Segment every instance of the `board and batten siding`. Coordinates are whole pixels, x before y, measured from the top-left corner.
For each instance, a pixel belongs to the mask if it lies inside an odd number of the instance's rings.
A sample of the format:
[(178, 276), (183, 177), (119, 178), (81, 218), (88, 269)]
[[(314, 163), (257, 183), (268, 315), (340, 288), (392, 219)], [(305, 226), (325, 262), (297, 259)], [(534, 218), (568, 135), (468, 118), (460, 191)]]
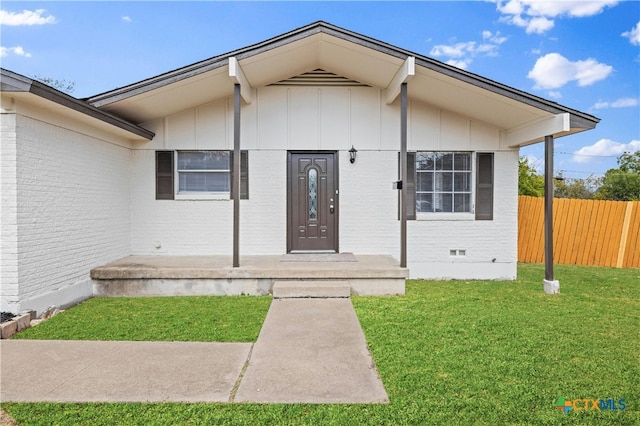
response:
[[(253, 102), (242, 106), (241, 147), (249, 152), (249, 199), (241, 201), (240, 254), (283, 254), (286, 250), (286, 150), (339, 150), (339, 233), (340, 251), (349, 251), (359, 254), (388, 254), (399, 258), (398, 193), (390, 187), (397, 178), (397, 155), (400, 145), (399, 100), (390, 105), (384, 103), (382, 90), (366, 87), (302, 87), (268, 86), (256, 90)], [(409, 222), (408, 259), (412, 277), (439, 278), (514, 278), (516, 273), (517, 219), (517, 165), (518, 151), (501, 146), (500, 129), (423, 103), (409, 102), (408, 150), (447, 150), (495, 152), (494, 219), (489, 221), (463, 220), (418, 220)], [(230, 97), (178, 113), (143, 125), (156, 133), (155, 140), (136, 146), (132, 158), (132, 190), (131, 245), (133, 254), (232, 254), (232, 202), (227, 200), (154, 200), (154, 150), (231, 150), (233, 146), (233, 103)], [(358, 150), (356, 164), (349, 163), (348, 150), (353, 146)], [(450, 257), (452, 249), (465, 251), (465, 256)]]

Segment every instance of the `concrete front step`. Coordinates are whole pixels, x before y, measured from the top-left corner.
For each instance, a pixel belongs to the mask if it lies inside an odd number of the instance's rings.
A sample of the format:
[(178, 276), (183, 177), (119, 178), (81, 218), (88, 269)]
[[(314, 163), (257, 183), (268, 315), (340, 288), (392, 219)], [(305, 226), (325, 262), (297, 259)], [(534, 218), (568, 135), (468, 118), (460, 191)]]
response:
[(339, 281), (325, 281), (315, 280), (313, 281), (276, 281), (273, 283), (272, 292), (274, 298), (346, 298), (350, 297), (351, 291), (351, 287), (349, 282), (345, 280)]

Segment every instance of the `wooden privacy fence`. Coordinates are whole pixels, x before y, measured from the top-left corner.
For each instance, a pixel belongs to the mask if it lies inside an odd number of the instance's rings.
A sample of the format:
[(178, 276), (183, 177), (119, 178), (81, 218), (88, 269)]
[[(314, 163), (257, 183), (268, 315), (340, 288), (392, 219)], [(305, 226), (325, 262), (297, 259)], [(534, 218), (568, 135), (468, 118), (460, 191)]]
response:
[[(640, 202), (603, 201), (593, 200), (561, 199), (555, 198), (554, 202), (553, 217), (554, 249), (554, 263), (631, 268), (640, 268)], [(523, 262), (540, 263), (544, 262), (544, 198), (538, 197), (520, 196), (518, 218), (518, 261)]]

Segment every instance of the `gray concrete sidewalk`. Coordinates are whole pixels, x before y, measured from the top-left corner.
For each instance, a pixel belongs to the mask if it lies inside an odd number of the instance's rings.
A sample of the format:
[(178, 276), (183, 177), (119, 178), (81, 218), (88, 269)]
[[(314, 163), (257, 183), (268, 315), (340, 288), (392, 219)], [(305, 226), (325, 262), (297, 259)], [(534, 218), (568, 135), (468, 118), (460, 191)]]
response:
[(236, 394), (235, 401), (240, 402), (294, 403), (381, 403), (388, 402), (387, 394), (375, 368), (362, 331), (350, 299), (346, 298), (329, 298), (325, 299), (274, 299), (258, 339), (254, 346), (249, 364)]
[(350, 299), (274, 299), (258, 339), (256, 343), (144, 342), (0, 340), (0, 401), (63, 402), (192, 402), (377, 403), (389, 401), (374, 366)]
[(252, 343), (149, 342), (80, 341), (2, 340), (0, 344), (0, 401), (63, 402), (227, 402), (251, 350)]

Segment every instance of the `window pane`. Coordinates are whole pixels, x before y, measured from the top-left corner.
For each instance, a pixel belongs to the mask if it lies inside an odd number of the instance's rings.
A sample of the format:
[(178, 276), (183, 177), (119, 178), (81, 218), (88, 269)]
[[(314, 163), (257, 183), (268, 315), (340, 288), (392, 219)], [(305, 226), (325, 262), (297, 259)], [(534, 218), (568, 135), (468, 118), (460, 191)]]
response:
[(179, 192), (229, 192), (230, 188), (230, 184), (229, 173), (209, 172), (179, 172)]
[(454, 194), (454, 212), (471, 212), (470, 199), (470, 194)]
[(229, 152), (227, 151), (186, 151), (178, 153), (178, 170), (230, 170)]
[(453, 154), (451, 153), (438, 153), (438, 158), (436, 162), (436, 170), (453, 170)]
[(308, 181), (309, 203), (309, 220), (317, 220), (317, 169), (310, 169), (308, 173)]
[(454, 192), (469, 192), (471, 189), (471, 173), (463, 172), (454, 173)]
[(419, 193), (415, 195), (417, 196), (416, 205), (416, 210), (419, 212), (433, 212), (433, 193)]
[(418, 153), (416, 156), (416, 163), (417, 170), (434, 170), (435, 158), (435, 153), (423, 152), (425, 153)]
[(425, 191), (433, 191), (433, 172), (417, 172), (417, 186), (416, 190), (420, 192)]
[(453, 191), (453, 173), (449, 172), (436, 172), (434, 177), (435, 183), (435, 191)]
[(452, 212), (452, 194), (448, 194), (434, 194), (434, 212)]
[(454, 153), (454, 170), (462, 170), (471, 171), (471, 153)]

